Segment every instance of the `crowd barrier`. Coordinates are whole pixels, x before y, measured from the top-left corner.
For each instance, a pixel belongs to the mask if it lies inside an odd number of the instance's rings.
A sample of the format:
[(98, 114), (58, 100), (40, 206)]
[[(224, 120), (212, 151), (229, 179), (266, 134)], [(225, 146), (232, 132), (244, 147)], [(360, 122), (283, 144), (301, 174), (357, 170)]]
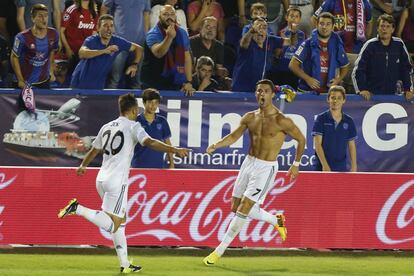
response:
[[(283, 244), (274, 228), (269, 224), (249, 219), (239, 235), (231, 245), (237, 247), (242, 246), (267, 248), (335, 248), (388, 249), (414, 249), (414, 174), (334, 173), (302, 172), (297, 180), (291, 183), (282, 171), (277, 177), (262, 207), (273, 213), (282, 212), (287, 216), (288, 238)], [(231, 191), (237, 174), (235, 170), (141, 170), (133, 169), (130, 175), (127, 213), (128, 217), (126, 231), (129, 246), (204, 246), (215, 247), (221, 241), (233, 215), (230, 210)], [(73, 168), (4, 167), (0, 167), (0, 244), (77, 245), (81, 244), (112, 245), (109, 234), (78, 216), (69, 216), (61, 220), (57, 218), (57, 213), (70, 199), (77, 197), (81, 204), (93, 209), (100, 209), (100, 200), (95, 188), (96, 169), (90, 169), (84, 177), (77, 177)]]
[[(30, 117), (24, 112), (17, 114), (15, 101), (19, 90), (2, 89), (0, 93), (0, 108), (2, 115), (0, 122), (0, 136), (3, 140), (0, 144), (0, 166), (49, 166), (72, 167), (77, 166), (90, 147), (91, 142), (103, 124), (118, 116), (117, 97), (127, 91), (108, 90), (102, 91), (63, 90), (35, 90), (37, 118)], [(161, 91), (163, 98), (159, 112), (166, 117), (170, 125), (172, 134), (171, 140), (174, 145), (193, 148), (190, 156), (185, 158), (175, 157), (176, 168), (201, 169), (238, 169), (247, 152), (249, 143), (247, 135), (228, 148), (220, 149), (211, 156), (205, 153), (206, 146), (215, 142), (238, 126), (241, 116), (247, 112), (258, 108), (254, 93), (218, 93), (198, 92), (192, 97), (185, 97), (182, 92), (172, 91)], [(349, 95), (343, 110), (353, 117), (357, 127), (358, 138), (356, 142), (357, 150), (358, 170), (369, 172), (414, 172), (414, 163), (412, 157), (414, 150), (414, 140), (408, 137), (414, 137), (414, 106), (412, 102), (407, 102), (400, 96), (374, 96), (371, 101), (364, 101), (359, 95)], [(306, 136), (307, 140), (305, 153), (301, 161), (301, 169), (311, 171), (315, 158), (311, 133), (315, 116), (327, 109), (326, 96), (299, 95), (293, 103), (283, 103), (275, 99), (275, 104), (288, 116), (292, 118)], [(289, 139), (284, 143), (278, 158), (280, 170), (287, 170), (293, 161), (295, 152), (295, 142)], [(99, 166), (101, 160), (97, 159), (91, 166)], [(135, 91), (136, 95), (140, 95), (141, 91)], [(138, 101), (142, 108), (142, 99)]]

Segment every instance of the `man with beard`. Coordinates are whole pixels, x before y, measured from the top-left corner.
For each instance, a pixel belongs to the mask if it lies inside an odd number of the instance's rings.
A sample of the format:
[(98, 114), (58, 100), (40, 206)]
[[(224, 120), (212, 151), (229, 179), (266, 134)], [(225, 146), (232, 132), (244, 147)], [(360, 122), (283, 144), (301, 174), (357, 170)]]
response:
[(160, 12), (159, 20), (158, 24), (151, 29), (147, 34), (146, 40), (144, 46), (144, 59), (141, 74), (142, 88), (155, 88), (161, 90), (181, 90), (187, 95), (191, 96), (194, 92), (192, 85), (192, 63), (191, 56), (189, 51), (190, 47), (189, 38), (185, 30), (180, 27), (176, 24), (176, 16), (175, 9), (170, 5), (165, 5)]
[(287, 234), (284, 215), (279, 213), (275, 215), (268, 212), (260, 207), (273, 183), (278, 170), (277, 157), (287, 134), (298, 142), (295, 159), (288, 172), (292, 181), (298, 176), (300, 162), (306, 142), (305, 138), (297, 126), (279, 110), (272, 104), (275, 94), (273, 82), (267, 79), (258, 81), (255, 89), (256, 99), (259, 105), (259, 109), (247, 113), (241, 118), (240, 125), (231, 133), (207, 148), (207, 153), (211, 154), (217, 149), (231, 145), (241, 138), (246, 130), (249, 130), (250, 144), (248, 154), (241, 167), (233, 189), (231, 210), (236, 214), (232, 219), (220, 245), (208, 256), (203, 261), (206, 266), (215, 265), (224, 252), (241, 230), (246, 222), (247, 217), (263, 221), (272, 224), (278, 232), (283, 242), (286, 238)]
[[(289, 69), (300, 78), (299, 81), (298, 90), (302, 92), (310, 92), (318, 94), (327, 92), (329, 87), (340, 84), (343, 78), (347, 75), (349, 62), (343, 46), (343, 43), (339, 35), (333, 32), (334, 23), (334, 19), (333, 15), (327, 12), (322, 12), (317, 19), (317, 29), (313, 30), (310, 38), (303, 42), (296, 52), (289, 64)], [(337, 69), (339, 69), (339, 74), (335, 74)]]
[(120, 52), (125, 51), (134, 52), (135, 55), (133, 63), (126, 69), (125, 74), (134, 77), (137, 72), (138, 64), (142, 56), (142, 47), (113, 34), (114, 30), (114, 26), (113, 17), (110, 15), (101, 15), (98, 20), (98, 33), (87, 38), (86, 39), (79, 51), (80, 62), (76, 67), (73, 74), (71, 84), (71, 88), (90, 89), (104, 89), (106, 80), (116, 57)]
[(240, 47), (233, 73), (233, 80), (232, 91), (245, 92), (254, 91), (256, 82), (263, 78), (263, 77), (270, 68), (273, 60), (273, 56), (279, 56), (283, 45), (283, 41), (280, 37), (267, 34), (268, 24), (263, 18), (259, 17), (253, 22), (252, 27), (245, 33), (240, 41)]
[(379, 17), (377, 24), (378, 37), (368, 40), (364, 45), (356, 61), (352, 74), (352, 79), (356, 92), (362, 96), (365, 100), (369, 100), (373, 94), (391, 94), (403, 92), (406, 99), (409, 100), (413, 98), (413, 89), (411, 59), (404, 42), (399, 38), (391, 36), (395, 29), (395, 19), (390, 15), (384, 14)]
[(213, 61), (215, 65), (213, 72), (215, 74), (214, 78), (216, 78), (218, 82), (223, 83), (228, 75), (227, 69), (223, 66), (224, 62), (224, 47), (222, 43), (216, 39), (217, 31), (217, 20), (214, 16), (210, 16), (203, 19), (200, 34), (194, 36), (190, 38), (191, 51), (193, 56), (194, 60), (198, 60), (200, 57), (205, 56), (210, 57)]

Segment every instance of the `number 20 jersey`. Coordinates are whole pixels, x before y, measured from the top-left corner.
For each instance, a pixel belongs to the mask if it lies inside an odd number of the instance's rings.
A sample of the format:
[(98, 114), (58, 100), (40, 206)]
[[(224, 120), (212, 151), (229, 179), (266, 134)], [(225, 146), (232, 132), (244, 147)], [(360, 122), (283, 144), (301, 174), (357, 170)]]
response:
[(139, 142), (142, 146), (146, 139), (150, 137), (146, 132), (139, 122), (132, 121), (122, 116), (102, 126), (96, 138), (92, 144), (94, 148), (99, 149), (103, 151), (103, 159), (101, 167), (97, 177), (97, 181), (119, 183), (120, 186), (126, 182), (128, 178), (131, 161), (134, 151), (134, 147)]

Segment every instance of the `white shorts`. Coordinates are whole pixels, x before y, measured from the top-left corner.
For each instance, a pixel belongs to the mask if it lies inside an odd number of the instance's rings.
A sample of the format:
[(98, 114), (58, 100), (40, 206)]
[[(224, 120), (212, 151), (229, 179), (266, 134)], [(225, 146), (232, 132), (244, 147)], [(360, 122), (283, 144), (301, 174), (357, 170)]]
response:
[(113, 183), (106, 182), (100, 181), (96, 181), (96, 188), (102, 200), (102, 207), (101, 205), (102, 210), (106, 212), (114, 215), (123, 219), (126, 215), (127, 204), (128, 194), (128, 185), (126, 184), (114, 186)]
[(278, 165), (277, 161), (267, 161), (256, 158), (248, 155), (243, 162), (241, 167), (235, 184), (233, 190), (233, 197), (241, 198), (244, 196), (257, 203), (262, 204), (269, 190), (274, 186), (275, 182), (274, 180), (278, 170)]

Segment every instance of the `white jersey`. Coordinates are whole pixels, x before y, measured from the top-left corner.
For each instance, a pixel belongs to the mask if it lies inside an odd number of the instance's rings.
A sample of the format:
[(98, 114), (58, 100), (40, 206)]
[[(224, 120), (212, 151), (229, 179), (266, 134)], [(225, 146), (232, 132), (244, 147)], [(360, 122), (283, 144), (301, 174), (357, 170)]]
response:
[(138, 142), (142, 145), (149, 136), (139, 122), (135, 122), (128, 119), (126, 117), (120, 116), (119, 118), (104, 125), (100, 130), (96, 138), (92, 144), (93, 147), (97, 149), (103, 150), (103, 160), (102, 165), (97, 177), (97, 181), (112, 182), (121, 185), (125, 183), (129, 175), (130, 166), (134, 151), (134, 147)]

